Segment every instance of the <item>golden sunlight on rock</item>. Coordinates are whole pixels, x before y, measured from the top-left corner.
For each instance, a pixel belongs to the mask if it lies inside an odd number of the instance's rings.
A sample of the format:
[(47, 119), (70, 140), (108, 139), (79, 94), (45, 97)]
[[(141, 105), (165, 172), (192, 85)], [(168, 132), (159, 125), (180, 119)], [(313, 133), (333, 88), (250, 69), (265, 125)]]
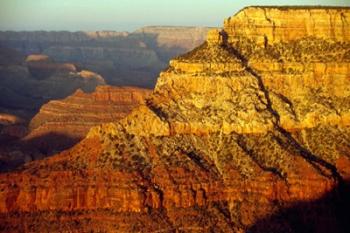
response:
[[(0, 229), (6, 232), (177, 232), (333, 232), (340, 233), (349, 231), (348, 214), (349, 207), (350, 128), (350, 7), (262, 7), (246, 7), (225, 21), (223, 29), (209, 30), (206, 42), (189, 52), (172, 59), (168, 68), (160, 74), (155, 88), (145, 101), (120, 120), (93, 127), (86, 138), (72, 148), (50, 158), (32, 162), (17, 171), (0, 175)], [(74, 106), (82, 98), (92, 98), (79, 92), (65, 101), (51, 102), (40, 113), (44, 115), (68, 102)], [(97, 99), (113, 100), (110, 88), (91, 94)], [(120, 99), (134, 101), (144, 99), (135, 91)]]

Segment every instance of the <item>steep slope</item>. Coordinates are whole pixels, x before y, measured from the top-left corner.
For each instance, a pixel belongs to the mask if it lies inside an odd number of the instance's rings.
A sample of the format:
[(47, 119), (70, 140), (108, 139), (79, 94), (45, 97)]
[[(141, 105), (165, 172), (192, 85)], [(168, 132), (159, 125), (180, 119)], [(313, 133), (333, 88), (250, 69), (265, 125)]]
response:
[(94, 92), (90, 93), (86, 93), (79, 89), (72, 95), (62, 100), (53, 100), (42, 106), (38, 114), (36, 114), (29, 124), (30, 133), (24, 140), (34, 145), (42, 151), (50, 154), (54, 151), (60, 151), (72, 146), (85, 137), (91, 127), (104, 123), (116, 121), (124, 117), (131, 112), (131, 110), (143, 103), (145, 98), (149, 95), (151, 91), (146, 89), (127, 87), (98, 86)]
[[(350, 228), (345, 218), (349, 205), (347, 183), (350, 179), (350, 78), (350, 59), (348, 55), (350, 48), (350, 38), (346, 31), (337, 29), (349, 27), (350, 8), (294, 7), (247, 7), (226, 21), (223, 30), (210, 30), (206, 42), (194, 50), (171, 61), (168, 69), (160, 74), (155, 90), (146, 102), (120, 121), (92, 128), (85, 139), (73, 148), (51, 158), (26, 165), (21, 171), (0, 175), (0, 200), (1, 224), (3, 231), (54, 232), (68, 231), (141, 232), (345, 232)], [(284, 33), (294, 33), (288, 28), (295, 28), (295, 14), (303, 20), (297, 23), (300, 33), (287, 36), (276, 34), (280, 27)], [(310, 20), (320, 22), (315, 31), (307, 28)], [(330, 36), (329, 31), (337, 31), (337, 36)]]

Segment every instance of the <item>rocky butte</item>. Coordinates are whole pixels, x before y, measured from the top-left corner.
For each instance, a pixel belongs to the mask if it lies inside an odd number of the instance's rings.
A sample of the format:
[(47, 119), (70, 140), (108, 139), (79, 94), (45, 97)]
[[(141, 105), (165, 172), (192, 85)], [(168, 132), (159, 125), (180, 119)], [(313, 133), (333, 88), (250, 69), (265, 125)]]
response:
[(144, 103), (145, 99), (151, 92), (152, 90), (133, 87), (116, 87), (104, 85), (105, 86), (97, 86), (95, 91), (91, 93), (87, 93), (79, 89), (72, 95), (62, 100), (53, 100), (42, 106), (38, 114), (36, 114), (29, 124), (30, 133), (22, 140), (31, 143), (47, 154), (64, 149), (68, 148), (75, 144), (85, 137), (91, 127), (104, 123), (116, 121), (124, 117), (132, 111), (136, 107)]
[(350, 39), (349, 31), (350, 7), (246, 7), (225, 21), (223, 29), (210, 31), (205, 43), (188, 53), (173, 59), (167, 70), (161, 73), (154, 91), (144, 104), (138, 107), (122, 120), (92, 128), (85, 139), (71, 149), (50, 158), (30, 163), (20, 170), (0, 175), (0, 229), (4, 232), (87, 232), (91, 231), (112, 232), (346, 232), (350, 229), (346, 216), (349, 208), (350, 148)]

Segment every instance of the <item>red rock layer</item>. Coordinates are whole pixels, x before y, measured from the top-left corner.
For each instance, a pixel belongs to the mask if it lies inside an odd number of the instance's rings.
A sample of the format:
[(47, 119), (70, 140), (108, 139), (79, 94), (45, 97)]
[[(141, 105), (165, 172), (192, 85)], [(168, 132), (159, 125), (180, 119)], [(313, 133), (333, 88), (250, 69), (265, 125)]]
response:
[[(0, 197), (0, 212), (5, 213), (30, 213), (30, 218), (38, 215), (39, 219), (56, 222), (64, 219), (55, 217), (50, 217), (50, 213), (60, 213), (69, 221), (77, 221), (88, 229), (83, 220), (91, 218), (95, 221), (106, 222), (114, 215), (124, 217), (131, 215), (140, 216), (154, 212), (160, 215), (159, 219), (155, 220), (157, 226), (170, 231), (179, 227), (187, 231), (191, 231), (192, 227), (202, 232), (208, 232), (212, 229), (220, 229), (229, 232), (233, 232), (239, 228), (244, 229), (254, 225), (257, 220), (275, 213), (281, 208), (285, 208), (295, 205), (301, 201), (311, 201), (321, 199), (330, 192), (337, 187), (337, 183), (323, 176), (305, 160), (297, 158), (292, 162), (293, 169), (286, 180), (282, 179), (272, 172), (262, 170), (257, 165), (254, 169), (255, 176), (248, 178), (240, 175), (238, 170), (233, 168), (234, 164), (230, 164), (222, 171), (225, 178), (215, 173), (210, 169), (203, 168), (194, 160), (184, 164), (186, 156), (180, 154), (174, 155), (173, 162), (178, 164), (169, 166), (157, 153), (154, 146), (149, 145), (148, 152), (153, 158), (153, 167), (147, 172), (131, 168), (131, 170), (108, 167), (101, 168), (98, 164), (103, 156), (103, 147), (97, 138), (85, 140), (72, 149), (47, 160), (28, 165), (24, 172), (18, 172), (2, 175), (0, 187), (2, 191)], [(350, 164), (350, 160), (344, 156), (338, 162), (339, 170), (346, 173)], [(10, 215), (2, 214), (2, 223), (8, 227), (17, 221), (11, 219)], [(130, 220), (124, 227), (130, 231), (133, 225), (137, 224), (137, 220)], [(149, 231), (152, 224), (149, 220), (145, 222), (145, 230)], [(206, 226), (207, 222), (223, 220), (224, 222)], [(38, 223), (32, 227), (32, 231), (36, 231), (42, 227)], [(168, 219), (166, 228), (160, 223), (162, 219)], [(24, 224), (20, 222), (18, 226), (19, 232), (23, 230)], [(117, 222), (118, 227), (114, 226), (109, 231), (119, 229), (121, 222)], [(223, 211), (229, 211), (229, 216), (223, 216)], [(109, 230), (104, 226), (100, 226), (99, 230)], [(230, 220), (235, 227), (230, 226), (226, 218)], [(191, 216), (187, 216), (181, 210), (186, 211)], [(280, 203), (279, 208), (275, 203)]]
[(98, 86), (94, 92), (90, 93), (86, 93), (80, 90), (76, 91), (73, 95), (61, 100), (54, 100), (42, 106), (38, 114), (34, 116), (29, 125), (30, 133), (24, 140), (32, 143), (41, 150), (47, 153), (51, 153), (54, 151), (58, 151), (71, 146), (85, 137), (90, 128), (99, 124), (117, 121), (127, 115), (136, 107), (143, 103), (151, 91), (147, 89), (132, 87), (124, 87)]
[[(256, 41), (241, 37), (237, 34), (225, 32), (231, 28), (225, 25), (224, 31), (211, 31), (207, 42), (193, 51), (173, 60), (167, 70), (161, 74), (154, 91), (143, 105), (137, 107), (127, 116), (116, 122), (103, 124), (91, 129), (85, 139), (71, 149), (50, 158), (28, 164), (20, 171), (0, 175), (0, 225), (5, 231), (52, 232), (68, 231), (141, 232), (346, 232), (349, 228), (346, 212), (349, 207), (350, 134), (349, 119), (350, 92), (347, 88), (349, 72), (348, 65), (350, 61), (346, 54), (350, 46), (348, 42), (340, 43), (335, 36), (325, 40), (305, 34), (287, 37), (294, 40), (273, 44), (266, 43), (263, 47)], [(265, 11), (279, 13), (269, 15), (269, 20), (278, 22), (280, 15), (292, 17), (298, 12), (310, 11), (310, 7), (285, 9), (255, 7), (255, 13), (262, 19)], [(343, 54), (336, 59), (345, 66), (333, 66), (330, 70), (315, 68), (317, 63), (323, 63), (327, 68), (331, 54)], [(330, 12), (348, 17), (348, 7), (341, 11), (317, 7), (321, 19), (328, 18)], [(317, 55), (306, 60), (302, 55), (308, 55), (319, 47), (323, 49)], [(259, 21), (253, 21), (247, 31), (260, 28)], [(251, 7), (237, 15), (251, 14)], [(98, 99), (110, 99), (109, 95), (101, 95)], [(335, 81), (339, 82), (336, 89), (332, 88)], [(291, 70), (284, 69), (286, 64), (291, 66)], [(298, 70), (299, 64), (306, 68)]]

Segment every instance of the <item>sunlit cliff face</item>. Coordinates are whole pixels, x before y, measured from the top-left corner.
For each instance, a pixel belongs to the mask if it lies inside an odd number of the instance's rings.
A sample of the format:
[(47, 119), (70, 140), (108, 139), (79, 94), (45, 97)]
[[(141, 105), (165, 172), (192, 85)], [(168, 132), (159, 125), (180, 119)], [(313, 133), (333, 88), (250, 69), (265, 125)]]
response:
[(175, 232), (345, 232), (349, 227), (344, 217), (349, 204), (350, 156), (350, 120), (349, 116), (350, 102), (350, 33), (344, 29), (350, 17), (350, 8), (296, 7), (247, 7), (226, 21), (222, 30), (210, 31), (206, 42), (192, 51), (173, 59), (167, 69), (161, 73), (154, 91), (143, 104), (119, 121), (100, 125), (91, 129), (85, 139), (74, 147), (51, 158), (26, 165), (22, 170), (1, 175), (0, 196), (1, 226), (8, 231), (44, 231), (57, 232), (70, 230), (85, 231), (97, 229), (108, 232)]
[[(87, 93), (79, 89), (72, 95), (62, 100), (53, 100), (42, 106), (38, 114), (35, 115), (30, 122), (29, 127), (30, 133), (22, 140), (39, 149), (47, 155), (50, 155), (56, 151), (61, 151), (70, 147), (84, 138), (91, 127), (105, 123), (116, 121), (126, 116), (135, 108), (143, 103), (145, 99), (151, 92), (152, 90), (132, 87), (116, 87), (104, 85), (96, 87), (95, 91), (91, 93)], [(85, 78), (89, 78), (91, 74), (87, 73)]]

